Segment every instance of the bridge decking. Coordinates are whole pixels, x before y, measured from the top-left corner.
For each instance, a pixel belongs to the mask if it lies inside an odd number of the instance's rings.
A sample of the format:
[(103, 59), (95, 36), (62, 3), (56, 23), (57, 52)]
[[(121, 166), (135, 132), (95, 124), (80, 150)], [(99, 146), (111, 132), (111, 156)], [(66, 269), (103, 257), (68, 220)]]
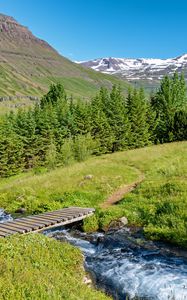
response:
[(49, 228), (56, 227), (64, 225), (73, 223), (81, 220), (93, 214), (95, 210), (92, 208), (68, 207), (70, 208), (66, 208), (59, 210), (58, 210), (51, 212), (43, 213), (38, 215), (34, 215), (26, 217), (16, 219), (12, 221), (9, 221), (4, 223), (0, 223), (0, 237), (5, 237), (14, 234), (18, 233), (23, 234), (31, 232), (35, 232), (48, 229)]

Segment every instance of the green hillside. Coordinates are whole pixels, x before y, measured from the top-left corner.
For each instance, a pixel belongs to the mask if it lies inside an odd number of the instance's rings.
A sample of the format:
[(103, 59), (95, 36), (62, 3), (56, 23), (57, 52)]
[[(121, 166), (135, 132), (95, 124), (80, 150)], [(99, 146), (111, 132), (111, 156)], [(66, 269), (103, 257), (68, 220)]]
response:
[(127, 89), (128, 84), (121, 80), (112, 76), (97, 73), (97, 72), (87, 69), (63, 57), (54, 49), (44, 41), (37, 38), (25, 27), (16, 22), (13, 18), (4, 15), (0, 15), (0, 25), (1, 29), (0, 34), (0, 97), (7, 96), (22, 95), (26, 95), (42, 96), (49, 88), (50, 84), (59, 82), (63, 84), (69, 94), (73, 94), (79, 97), (88, 97), (97, 91), (100, 86), (105, 86), (110, 88), (114, 83), (120, 83), (123, 90)]
[[(57, 57), (61, 66), (62, 70), (61, 74), (54, 75), (53, 72), (55, 73), (55, 69), (48, 71), (47, 67), (41, 66), (36, 69), (40, 70), (40, 74), (31, 75), (36, 70), (29, 67), (30, 62), (25, 61), (22, 65), (26, 73), (30, 69), (30, 70), (30, 74), (24, 74), (20, 70), (18, 74), (18, 68), (13, 69), (11, 64), (0, 65), (0, 97), (7, 96), (21, 95), (25, 95), (42, 96), (49, 88), (50, 84), (57, 83), (59, 82), (63, 84), (69, 94), (72, 94), (79, 97), (84, 97), (86, 98), (92, 95), (97, 91), (99, 87), (104, 86), (110, 88), (114, 84), (120, 84), (123, 90), (127, 90), (129, 85), (125, 82), (113, 76), (102, 74), (95, 71), (89, 70), (82, 67), (62, 57), (58, 56)], [(22, 61), (22, 57), (18, 57), (14, 63), (15, 65)]]

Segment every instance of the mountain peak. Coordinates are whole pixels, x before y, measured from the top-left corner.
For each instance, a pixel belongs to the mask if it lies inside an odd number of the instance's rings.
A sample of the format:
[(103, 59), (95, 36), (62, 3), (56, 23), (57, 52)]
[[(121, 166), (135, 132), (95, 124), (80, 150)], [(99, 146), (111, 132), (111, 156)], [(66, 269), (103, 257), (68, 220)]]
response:
[(163, 59), (149, 58), (140, 58), (136, 59), (130, 58), (117, 58), (111, 57), (101, 58), (84, 62), (80, 62), (83, 66), (94, 69), (96, 71), (113, 75), (113, 74), (126, 80), (133, 83), (134, 82), (142, 84), (149, 86), (154, 87), (158, 85), (160, 79), (162, 79), (164, 75), (172, 75), (176, 71), (180, 73), (183, 72), (187, 75), (187, 55), (186, 53), (182, 55), (174, 58)]
[(5, 21), (9, 22), (7, 21), (12, 22), (17, 22), (13, 17), (5, 15), (5, 14), (0, 13), (0, 22), (7, 22)]
[[(18, 40), (20, 38), (32, 38), (34, 37), (31, 32), (26, 28), (28, 27), (23, 26), (16, 21), (13, 17), (7, 16), (3, 14), (0, 14), (0, 32), (1, 30), (0, 38), (4, 36), (5, 40), (6, 39), (14, 38)], [(3, 44), (4, 40), (4, 38), (2, 41)]]
[[(52, 48), (49, 44), (42, 40), (34, 36), (30, 30), (26, 27), (18, 23), (13, 17), (2, 14), (0, 14), (0, 44), (1, 42), (0, 49), (2, 51), (13, 52), (15, 51), (20, 53), (27, 52), (33, 52), (36, 51), (36, 46), (41, 48), (41, 47), (45, 48), (44, 50), (56, 52), (56, 50)], [(20, 48), (19, 50), (18, 52), (18, 48)], [(34, 47), (34, 51), (33, 50)]]
[(180, 56), (176, 57), (176, 60), (187, 60), (187, 54), (186, 53)]

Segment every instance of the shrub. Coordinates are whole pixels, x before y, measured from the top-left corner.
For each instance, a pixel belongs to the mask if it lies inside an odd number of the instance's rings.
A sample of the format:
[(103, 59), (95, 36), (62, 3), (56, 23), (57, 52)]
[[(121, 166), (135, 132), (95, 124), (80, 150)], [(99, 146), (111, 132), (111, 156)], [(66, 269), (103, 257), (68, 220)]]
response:
[(78, 162), (86, 160), (93, 152), (94, 146), (95, 148), (95, 143), (92, 138), (90, 134), (86, 135), (77, 135), (79, 136), (75, 137), (74, 144), (74, 154), (75, 160), (80, 161)]
[(99, 228), (99, 222), (97, 214), (94, 214), (94, 215), (88, 218), (84, 219), (83, 224), (83, 230), (86, 232), (94, 232), (98, 230)]

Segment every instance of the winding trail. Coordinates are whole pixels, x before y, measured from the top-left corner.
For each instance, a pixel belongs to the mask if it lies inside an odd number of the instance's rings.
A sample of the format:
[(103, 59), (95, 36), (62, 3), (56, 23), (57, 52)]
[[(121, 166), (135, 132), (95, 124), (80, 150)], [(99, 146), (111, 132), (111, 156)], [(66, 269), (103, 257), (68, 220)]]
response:
[(139, 172), (140, 173), (138, 179), (135, 181), (129, 184), (125, 185), (112, 194), (109, 198), (105, 200), (105, 202), (100, 205), (100, 207), (105, 209), (118, 202), (128, 193), (134, 191), (132, 190), (136, 189), (139, 184), (145, 179), (145, 175), (139, 170), (137, 169)]

